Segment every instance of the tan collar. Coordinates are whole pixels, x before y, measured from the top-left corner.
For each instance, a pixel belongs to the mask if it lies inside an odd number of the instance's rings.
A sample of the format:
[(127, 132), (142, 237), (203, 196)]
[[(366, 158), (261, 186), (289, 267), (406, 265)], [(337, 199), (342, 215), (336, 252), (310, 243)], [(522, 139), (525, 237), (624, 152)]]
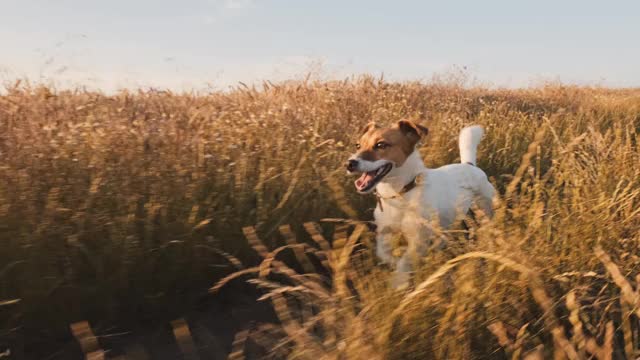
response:
[(383, 211), (382, 200), (387, 200), (399, 198), (410, 191), (414, 189), (417, 185), (421, 183), (423, 178), (423, 174), (419, 174), (415, 177), (398, 192), (397, 194), (390, 197), (382, 197), (376, 190), (374, 193), (377, 198), (377, 201), (381, 211)]

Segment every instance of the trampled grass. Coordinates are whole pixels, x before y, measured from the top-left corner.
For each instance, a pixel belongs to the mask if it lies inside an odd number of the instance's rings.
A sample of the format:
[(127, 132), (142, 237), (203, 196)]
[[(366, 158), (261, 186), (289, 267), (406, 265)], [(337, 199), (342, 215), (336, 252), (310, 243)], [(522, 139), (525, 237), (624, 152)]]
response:
[[(56, 91), (42, 87), (12, 87), (0, 99), (0, 312), (4, 337), (18, 332), (43, 344), (66, 330), (71, 322), (87, 319), (98, 329), (129, 328), (142, 321), (170, 322), (194, 306), (222, 278), (241, 268), (256, 268), (230, 282), (248, 282), (276, 309), (277, 325), (255, 325), (256, 331), (245, 332), (247, 342), (276, 346), (270, 357), (349, 359), (368, 358), (415, 359), (434, 358), (636, 358), (639, 354), (640, 194), (640, 91), (552, 85), (523, 90), (494, 90), (443, 83), (391, 83), (367, 77), (343, 82), (298, 82), (198, 95), (157, 91), (124, 92), (111, 96), (82, 91)], [(457, 133), (466, 124), (482, 124), (487, 131), (479, 150), (479, 163), (499, 190), (495, 218), (470, 220), (469, 230), (448, 231), (449, 247), (426, 256), (413, 288), (405, 294), (388, 289), (388, 270), (378, 267), (367, 245), (371, 238), (364, 226), (338, 227), (328, 222), (315, 231), (309, 223), (328, 218), (371, 220), (375, 199), (356, 195), (342, 164), (352, 151), (353, 135), (371, 119), (384, 124), (402, 118), (420, 121), (431, 130), (420, 150), (430, 168), (458, 161)], [(333, 237), (332, 248), (317, 242)], [(242, 351), (242, 336), (236, 343), (238, 356)]]

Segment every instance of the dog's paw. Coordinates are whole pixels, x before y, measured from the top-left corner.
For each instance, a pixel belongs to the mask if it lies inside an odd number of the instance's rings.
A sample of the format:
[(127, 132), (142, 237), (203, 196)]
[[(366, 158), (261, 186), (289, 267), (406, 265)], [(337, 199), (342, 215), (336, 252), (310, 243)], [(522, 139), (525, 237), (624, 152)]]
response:
[(376, 255), (378, 259), (378, 264), (385, 264), (389, 266), (393, 267), (395, 263), (395, 260), (391, 253), (377, 253)]
[(408, 272), (403, 272), (397, 271), (392, 274), (391, 281), (391, 287), (396, 290), (405, 290), (409, 287), (410, 283), (411, 274)]
[(395, 268), (394, 264), (389, 263), (385, 262), (378, 262), (378, 265), (377, 263), (378, 268), (383, 270), (386, 271), (393, 271)]

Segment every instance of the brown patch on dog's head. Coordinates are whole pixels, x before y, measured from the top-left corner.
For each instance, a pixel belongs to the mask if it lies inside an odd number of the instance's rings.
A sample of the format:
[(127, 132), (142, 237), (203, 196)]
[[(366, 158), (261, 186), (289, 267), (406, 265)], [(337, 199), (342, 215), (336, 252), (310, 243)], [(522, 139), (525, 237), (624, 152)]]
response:
[(401, 120), (397, 122), (396, 126), (409, 138), (412, 143), (412, 147), (416, 145), (420, 139), (428, 134), (428, 128), (421, 125), (415, 123), (409, 120)]
[(387, 128), (378, 128), (373, 122), (368, 124), (363, 130), (363, 133), (356, 146), (358, 150), (357, 157), (367, 161), (388, 160), (394, 162), (397, 166), (401, 166), (409, 155), (413, 152), (418, 141), (428, 133), (428, 129), (409, 120), (401, 120), (392, 126)]
[(362, 136), (363, 135), (372, 130), (378, 128), (377, 124), (376, 123), (372, 121), (373, 122), (369, 122), (361, 131)]

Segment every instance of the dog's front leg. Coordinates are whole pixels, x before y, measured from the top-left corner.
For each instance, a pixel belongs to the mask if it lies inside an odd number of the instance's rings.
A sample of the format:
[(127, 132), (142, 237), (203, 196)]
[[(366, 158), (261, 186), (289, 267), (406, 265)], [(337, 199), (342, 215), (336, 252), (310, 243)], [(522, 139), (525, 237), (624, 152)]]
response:
[(378, 258), (382, 264), (394, 265), (394, 259), (392, 253), (392, 241), (393, 231), (387, 227), (382, 227), (376, 234), (376, 254)]
[(408, 245), (406, 250), (397, 262), (396, 270), (392, 276), (391, 285), (394, 289), (403, 289), (408, 287), (410, 282), (411, 276), (417, 266), (419, 266), (420, 262), (425, 255), (428, 249), (428, 244), (430, 233), (425, 227), (415, 224), (409, 227), (405, 227), (406, 231), (404, 233)]

